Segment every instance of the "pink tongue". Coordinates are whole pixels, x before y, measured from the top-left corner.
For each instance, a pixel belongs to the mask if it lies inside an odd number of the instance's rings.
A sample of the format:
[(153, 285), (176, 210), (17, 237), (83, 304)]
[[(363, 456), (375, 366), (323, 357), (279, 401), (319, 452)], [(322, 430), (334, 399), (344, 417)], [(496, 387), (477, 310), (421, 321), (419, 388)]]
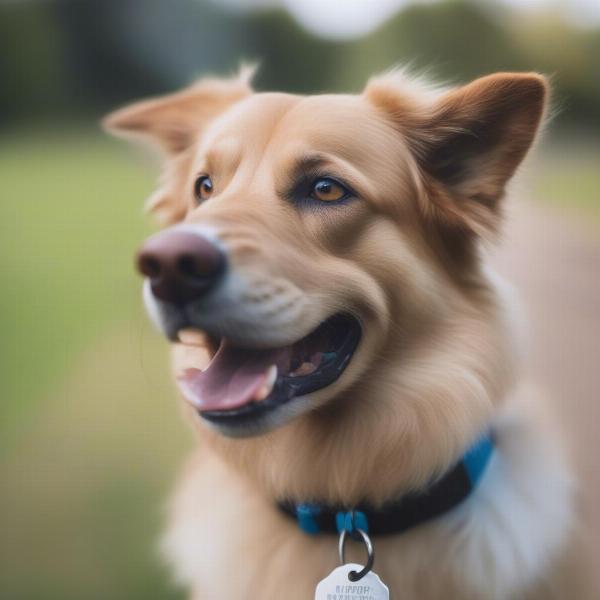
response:
[(208, 367), (203, 371), (194, 368), (186, 369), (178, 379), (180, 389), (189, 401), (197, 408), (203, 411), (233, 409), (247, 404), (253, 399), (254, 395), (266, 380), (268, 368), (273, 364), (284, 365), (291, 351), (289, 347), (271, 350), (254, 350), (235, 348), (229, 345), (227, 341), (223, 341)]

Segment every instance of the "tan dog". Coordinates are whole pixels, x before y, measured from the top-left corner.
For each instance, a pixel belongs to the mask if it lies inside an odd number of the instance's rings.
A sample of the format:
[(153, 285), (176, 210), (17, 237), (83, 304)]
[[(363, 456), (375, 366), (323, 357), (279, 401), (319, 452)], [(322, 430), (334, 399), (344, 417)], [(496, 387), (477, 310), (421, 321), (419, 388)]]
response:
[[(174, 342), (174, 371), (200, 442), (177, 491), (165, 548), (179, 578), (197, 599), (310, 599), (317, 583), (338, 565), (336, 534), (308, 535), (276, 505), (282, 501), (354, 508), (368, 504), (376, 511), (413, 493), (419, 498), (458, 464), (468, 448), (491, 427), (495, 449), (477, 486), (455, 506), (398, 534), (372, 536), (377, 556), (375, 569), (396, 599), (580, 598), (562, 567), (573, 527), (571, 479), (553, 430), (532, 390), (518, 381), (519, 337), (508, 289), (483, 262), (480, 239), (498, 230), (505, 186), (531, 146), (545, 111), (548, 83), (538, 74), (496, 73), (455, 89), (430, 88), (395, 72), (372, 79), (361, 95), (298, 96), (280, 93), (253, 93), (246, 72), (233, 80), (204, 80), (176, 94), (135, 104), (110, 115), (105, 123), (112, 132), (144, 135), (161, 144), (167, 155), (163, 184), (149, 205), (169, 227), (148, 240), (139, 255), (148, 310), (159, 328)], [(355, 561), (365, 564), (360, 544), (347, 548)]]

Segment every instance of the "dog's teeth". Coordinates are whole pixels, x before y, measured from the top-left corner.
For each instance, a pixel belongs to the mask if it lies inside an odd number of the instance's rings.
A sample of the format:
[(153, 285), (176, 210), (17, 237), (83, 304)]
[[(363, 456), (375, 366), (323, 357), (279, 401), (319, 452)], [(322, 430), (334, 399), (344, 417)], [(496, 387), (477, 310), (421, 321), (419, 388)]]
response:
[(187, 345), (196, 346), (202, 346), (206, 345), (206, 338), (204, 334), (200, 331), (196, 329), (190, 328), (179, 330), (178, 337), (180, 342)]
[(272, 390), (276, 381), (277, 377), (278, 370), (276, 365), (271, 365), (267, 371), (265, 379), (261, 386), (254, 395), (253, 400), (260, 402), (268, 397)]
[(316, 370), (317, 366), (311, 362), (303, 362), (302, 365), (289, 375), (293, 377), (307, 375), (312, 373)]

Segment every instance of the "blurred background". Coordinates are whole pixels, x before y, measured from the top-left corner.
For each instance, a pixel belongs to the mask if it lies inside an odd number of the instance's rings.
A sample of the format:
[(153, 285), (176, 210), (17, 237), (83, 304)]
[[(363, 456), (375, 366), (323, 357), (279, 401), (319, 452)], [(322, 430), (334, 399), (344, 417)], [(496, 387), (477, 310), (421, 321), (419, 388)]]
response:
[(553, 76), (555, 117), (518, 187), (516, 204), (498, 264), (521, 288), (534, 323), (532, 369), (554, 393), (565, 424), (588, 444), (578, 464), (585, 478), (600, 483), (595, 462), (598, 446), (594, 402), (598, 393), (600, 273), (600, 3), (596, 0), (508, 0), (495, 2), (379, 0), (0, 0), (0, 266), (2, 275), (0, 369), (0, 599), (176, 599), (184, 596), (170, 584), (155, 551), (168, 492), (192, 437), (180, 420), (167, 374), (166, 344), (147, 326), (131, 261), (135, 247), (152, 228), (140, 210), (156, 179), (156, 163), (99, 131), (98, 120), (106, 111), (134, 99), (173, 90), (206, 73), (227, 74), (236, 70), (241, 58), (261, 61), (255, 87), (298, 92), (359, 91), (370, 74), (404, 63), (445, 81), (460, 82), (497, 70), (538, 70)]

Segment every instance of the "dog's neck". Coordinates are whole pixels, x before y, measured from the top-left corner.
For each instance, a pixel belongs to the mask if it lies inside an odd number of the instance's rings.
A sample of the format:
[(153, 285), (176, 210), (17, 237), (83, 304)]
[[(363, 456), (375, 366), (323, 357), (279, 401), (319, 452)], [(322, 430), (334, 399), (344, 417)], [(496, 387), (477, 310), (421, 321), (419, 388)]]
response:
[(471, 447), (460, 460), (438, 479), (432, 482), (422, 492), (410, 493), (378, 507), (363, 504), (356, 506), (329, 505), (318, 501), (298, 503), (284, 500), (278, 503), (283, 513), (296, 520), (299, 527), (306, 533), (313, 535), (325, 533), (340, 533), (344, 529), (351, 534), (355, 534), (357, 529), (361, 529), (371, 535), (389, 535), (402, 533), (430, 520), (441, 516), (463, 502), (474, 492), (487, 468), (494, 451), (493, 433), (489, 432)]

